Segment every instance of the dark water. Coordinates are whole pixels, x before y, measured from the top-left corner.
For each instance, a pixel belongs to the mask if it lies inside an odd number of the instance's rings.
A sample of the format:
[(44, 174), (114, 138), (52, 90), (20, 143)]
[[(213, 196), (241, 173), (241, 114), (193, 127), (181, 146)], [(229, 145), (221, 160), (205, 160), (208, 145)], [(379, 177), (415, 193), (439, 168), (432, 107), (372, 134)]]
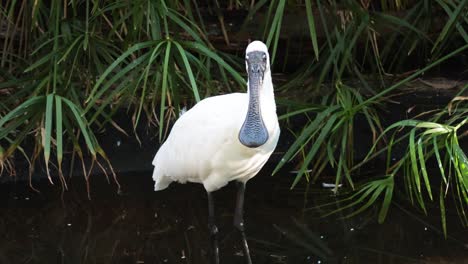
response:
[[(117, 194), (114, 185), (105, 183), (103, 176), (93, 176), (91, 187), (92, 200), (88, 200), (83, 180), (79, 178), (73, 180), (69, 191), (65, 192), (62, 201), (59, 187), (52, 187), (46, 182), (37, 182), (35, 186), (43, 192), (39, 194), (28, 188), (24, 182), (4, 184), (0, 186), (0, 235), (0, 263), (209, 263), (209, 237), (207, 231), (207, 205), (205, 192), (200, 184), (172, 184), (169, 189), (157, 193), (152, 191), (151, 172), (138, 174), (120, 175), (120, 182), (124, 186), (122, 195)], [(385, 223), (381, 225), (376, 222), (377, 210), (369, 210), (357, 217), (342, 220), (338, 216), (323, 218), (324, 209), (303, 210), (334, 199), (332, 193), (317, 186), (307, 190), (300, 186), (292, 191), (288, 189), (292, 175), (285, 173), (272, 178), (268, 170), (250, 181), (247, 186), (245, 221), (254, 264), (269, 263), (452, 263), (468, 263), (468, 232), (459, 226), (455, 215), (450, 215), (449, 238), (444, 239), (440, 231), (438, 213), (424, 217), (403, 206), (394, 204)], [(239, 236), (232, 225), (236, 187), (232, 184), (215, 193), (217, 221), (220, 232), (221, 263), (244, 263)]]

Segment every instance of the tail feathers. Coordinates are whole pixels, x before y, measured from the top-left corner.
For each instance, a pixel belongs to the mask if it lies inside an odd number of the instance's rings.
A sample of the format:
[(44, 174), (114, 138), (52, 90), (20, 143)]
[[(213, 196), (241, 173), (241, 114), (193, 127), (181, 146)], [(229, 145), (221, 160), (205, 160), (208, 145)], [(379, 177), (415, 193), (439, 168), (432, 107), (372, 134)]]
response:
[(155, 185), (155, 189), (153, 190), (158, 191), (163, 190), (167, 188), (170, 185), (171, 181), (165, 180), (159, 180), (157, 181), (156, 181)]
[(155, 167), (153, 174), (153, 179), (155, 182), (154, 190), (157, 191), (163, 190), (167, 188), (170, 184), (172, 181), (166, 177), (165, 177), (157, 172), (156, 168)]

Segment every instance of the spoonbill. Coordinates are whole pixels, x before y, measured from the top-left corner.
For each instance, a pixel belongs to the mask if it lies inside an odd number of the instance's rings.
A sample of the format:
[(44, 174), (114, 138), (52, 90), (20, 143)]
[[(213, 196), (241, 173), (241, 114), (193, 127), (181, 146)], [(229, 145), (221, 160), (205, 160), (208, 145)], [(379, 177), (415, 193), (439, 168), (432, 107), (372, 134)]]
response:
[(248, 264), (252, 263), (245, 233), (243, 211), (246, 182), (257, 174), (267, 161), (276, 147), (280, 133), (273, 90), (268, 49), (262, 41), (253, 41), (247, 46), (245, 60), (248, 77), (247, 83), (248, 89), (247, 93), (234, 93), (210, 97), (200, 101), (192, 108), (182, 115), (175, 123), (167, 139), (157, 152), (153, 161), (154, 168), (153, 177), (155, 184), (155, 191), (164, 190), (173, 180), (180, 183), (193, 182), (202, 184), (206, 190), (208, 199), (208, 223), (213, 249), (213, 262), (219, 264), (219, 251), (217, 235), (218, 231), (215, 222), (214, 203), (212, 193), (226, 185), (231, 181), (237, 181), (238, 188), (236, 205), (234, 217), (234, 225), (241, 234), (244, 255)]

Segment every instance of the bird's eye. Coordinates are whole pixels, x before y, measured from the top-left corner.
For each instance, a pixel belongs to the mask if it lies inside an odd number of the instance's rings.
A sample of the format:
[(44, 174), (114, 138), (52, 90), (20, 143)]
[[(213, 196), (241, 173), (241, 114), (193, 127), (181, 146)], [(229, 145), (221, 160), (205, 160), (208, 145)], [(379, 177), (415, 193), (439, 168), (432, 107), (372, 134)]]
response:
[(247, 61), (249, 58), (249, 56), (247, 54), (245, 58)]
[(266, 55), (266, 54), (263, 54), (262, 58), (265, 63), (267, 58)]

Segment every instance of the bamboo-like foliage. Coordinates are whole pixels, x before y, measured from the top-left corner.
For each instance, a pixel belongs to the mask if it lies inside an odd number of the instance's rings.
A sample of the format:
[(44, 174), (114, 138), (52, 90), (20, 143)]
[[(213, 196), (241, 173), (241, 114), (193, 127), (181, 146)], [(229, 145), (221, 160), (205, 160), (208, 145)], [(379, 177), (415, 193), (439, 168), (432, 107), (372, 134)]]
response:
[[(305, 115), (310, 120), (297, 134), (296, 140), (287, 151), (275, 169), (274, 174), (278, 172), (288, 161), (298, 160), (298, 169), (292, 187), (305, 175), (308, 181), (314, 182), (328, 164), (335, 172), (335, 192), (345, 178), (351, 188), (358, 186), (356, 192), (344, 200), (347, 204), (331, 213), (336, 213), (349, 208), (358, 207), (350, 216), (360, 213), (382, 199), (382, 203), (378, 219), (380, 223), (384, 221), (391, 204), (395, 185), (394, 176), (404, 174), (408, 197), (426, 212), (424, 201), (433, 199), (427, 167), (434, 161), (433, 156), (443, 175), (449, 171), (453, 176), (451, 185), (445, 180), (439, 189), (444, 191), (438, 197), (441, 210), (443, 228), (446, 233), (445, 209), (448, 187), (452, 186), (462, 220), (466, 224), (465, 208), (466, 204), (464, 173), (463, 169), (467, 166), (465, 154), (458, 144), (460, 136), (457, 132), (466, 122), (462, 113), (455, 114), (448, 121), (436, 120), (423, 121), (409, 120), (398, 122), (384, 129), (375, 108), (380, 107), (385, 100), (385, 96), (425, 72), (466, 51), (468, 47), (468, 43), (463, 25), (467, 23), (467, 1), (420, 1), (409, 9), (405, 18), (400, 18), (377, 12), (371, 12), (354, 1), (344, 1), (345, 8), (334, 3), (326, 5), (317, 0), (315, 7), (318, 11), (319, 18), (313, 17), (311, 1), (305, 1), (312, 44), (318, 63), (305, 65), (295, 78), (282, 87), (285, 91), (290, 91), (301, 85), (314, 74), (319, 75), (308, 89), (312, 92), (320, 88), (325, 80), (330, 81), (333, 88), (330, 97), (313, 104), (304, 103), (300, 108), (289, 106), (292, 110), (280, 118), (288, 119), (297, 115)], [(368, 162), (367, 158), (355, 165), (353, 156), (355, 140), (353, 133), (355, 126), (354, 120), (360, 116), (364, 117), (373, 136), (374, 150), (379, 142), (386, 147), (376, 153), (388, 150), (387, 157), (391, 157), (393, 146), (405, 138), (410, 138), (407, 152), (396, 165), (387, 164), (386, 176), (355, 185), (353, 178), (353, 172)], [(407, 57), (414, 52), (419, 52), (418, 56), (426, 57), (429, 63), (402, 80), (390, 86), (385, 85), (387, 72), (399, 70), (404, 64)], [(442, 8), (449, 18), (437, 36), (430, 38), (429, 33), (433, 34), (430, 16), (436, 8)], [(383, 25), (396, 29), (383, 49), (379, 46), (377, 29)], [(380, 77), (381, 87), (371, 87), (363, 71), (366, 64), (371, 66), (375, 75)], [(317, 41), (315, 21), (320, 20), (326, 37), (318, 56), (315, 47)], [(400, 137), (393, 135), (389, 141), (382, 142), (390, 131), (403, 126), (412, 126), (411, 132)], [(325, 18), (328, 13), (342, 14), (347, 11), (347, 17), (352, 19), (337, 21), (330, 26)], [(357, 76), (361, 82), (363, 88), (357, 89), (347, 84), (346, 76), (350, 74)], [(365, 39), (365, 56), (362, 61), (357, 60), (358, 40)], [(362, 91), (372, 95), (368, 98), (362, 98)], [(457, 104), (466, 104), (458, 97)], [(426, 196), (421, 192), (425, 187), (427, 191)], [(461, 45), (453, 45), (450, 40)], [(464, 107), (456, 108), (461, 112)], [(422, 128), (428, 131), (419, 132)], [(382, 4), (382, 8), (390, 6)]]
[[(43, 157), (50, 183), (54, 182), (50, 166), (54, 157), (59, 179), (66, 190), (67, 184), (62, 172), (62, 164), (65, 153), (70, 152), (81, 160), (83, 171), (87, 182), (94, 164), (98, 164), (107, 176), (108, 171), (116, 177), (104, 151), (100, 146), (93, 132), (109, 123), (121, 131), (123, 130), (112, 120), (113, 114), (122, 106), (134, 106), (134, 127), (138, 124), (143, 110), (152, 118), (154, 109), (159, 109), (155, 119), (159, 124), (159, 136), (161, 140), (167, 126), (163, 124), (176, 116), (181, 103), (192, 98), (196, 101), (210, 93), (210, 88), (219, 85), (212, 81), (211, 68), (216, 65), (227, 88), (231, 85), (229, 75), (241, 86), (244, 82), (237, 71), (231, 66), (232, 60), (214, 50), (202, 31), (194, 22), (190, 3), (186, 1), (95, 1), (67, 1), (55, 0), (48, 3), (37, 1), (7, 1), (0, 11), (7, 24), (5, 42), (2, 48), (1, 61), (4, 82), (0, 83), (0, 88), (7, 96), (1, 102), (0, 137), (1, 151), (1, 169), (12, 169), (10, 158), (18, 149), (30, 163), (31, 175), (37, 158)], [(36, 147), (24, 149), (25, 142), (32, 137)], [(90, 167), (85, 166), (88, 155), (92, 161)], [(206, 87), (201, 93), (198, 88), (201, 83)], [(103, 159), (108, 164), (106, 169), (101, 163)]]
[[(64, 162), (78, 157), (87, 182), (92, 168), (96, 163), (105, 173), (114, 174), (105, 152), (99, 145), (96, 133), (111, 126), (126, 134), (113, 119), (118, 110), (128, 110), (133, 121), (134, 133), (143, 120), (155, 126), (160, 141), (167, 135), (169, 123), (177, 117), (181, 108), (211, 95), (234, 91), (244, 86), (243, 65), (228, 54), (218, 51), (210, 41), (209, 21), (202, 14), (214, 14), (218, 20), (223, 38), (228, 46), (233, 40), (224, 22), (223, 10), (242, 9), (247, 11), (242, 30), (261, 12), (263, 19), (251, 38), (261, 38), (269, 47), (274, 70), (279, 71), (280, 54), (287, 64), (289, 51), (282, 50), (285, 17), (302, 9), (310, 53), (295, 72), (277, 90), (282, 109), (287, 109), (280, 117), (286, 127), (290, 118), (307, 117), (303, 127), (290, 129), (297, 137), (275, 169), (275, 174), (289, 162), (296, 162), (298, 172), (293, 180), (293, 188), (303, 177), (312, 183), (327, 166), (335, 171), (335, 185), (343, 184), (356, 190), (344, 208), (359, 206), (353, 215), (359, 213), (382, 200), (378, 221), (384, 221), (392, 200), (397, 177), (403, 174), (407, 198), (424, 211), (428, 201), (438, 199), (445, 231), (445, 205), (448, 195), (454, 198), (463, 223), (468, 224), (465, 213), (468, 190), (466, 186), (466, 155), (460, 146), (460, 139), (466, 135), (466, 97), (461, 93), (443, 110), (425, 119), (411, 119), (384, 126), (378, 110), (385, 107), (386, 97), (404, 84), (462, 54), (468, 49), (468, 0), (378, 1), (261, 0), (219, 1), (160, 0), (110, 1), (80, 0), (54, 0), (48, 1), (6, 0), (0, 7), (1, 37), (3, 41), (0, 47), (0, 174), (6, 171), (14, 173), (13, 153), (22, 154), (30, 164), (31, 173), (38, 159), (44, 162), (50, 182), (59, 180), (65, 189), (67, 185), (62, 169)], [(408, 142), (407, 152), (395, 162), (388, 160), (382, 177), (364, 181), (355, 174), (356, 170), (383, 152), (390, 158), (395, 145)], [(356, 122), (362, 119), (373, 135), (371, 140), (374, 146), (364, 160), (356, 160), (354, 150), (356, 143)], [(431, 164), (439, 168), (440, 177), (431, 177), (428, 169)], [(388, 76), (401, 80), (390, 83)], [(351, 81), (349, 77), (357, 78), (360, 84)], [(289, 94), (301, 94), (293, 98)]]
[[(389, 144), (388, 142), (386, 168), (388, 176), (388, 181), (393, 186), (394, 177), (401, 175), (404, 179), (406, 192), (411, 202), (419, 207), (426, 213), (426, 199), (431, 201), (438, 199), (441, 215), (441, 223), (445, 235), (447, 235), (445, 208), (446, 199), (449, 191), (455, 202), (457, 210), (464, 225), (468, 225), (466, 211), (468, 207), (468, 159), (466, 154), (459, 144), (459, 138), (466, 136), (466, 126), (468, 109), (466, 103), (466, 97), (459, 95), (454, 98), (444, 110), (431, 117), (430, 121), (412, 120), (403, 120), (395, 123), (388, 127), (378, 139), (378, 141), (393, 130)], [(393, 147), (397, 143), (407, 145), (405, 153), (401, 158), (394, 162), (392, 161), (393, 153)], [(381, 210), (387, 211), (390, 203), (384, 203)], [(408, 128), (409, 131), (398, 137), (403, 128)], [(432, 164), (436, 164), (437, 170), (428, 170)], [(369, 183), (382, 187), (377, 180)], [(375, 149), (375, 144), (369, 153), (368, 159)], [(374, 192), (377, 197), (381, 193), (381, 189)], [(439, 120), (448, 115), (443, 124)], [(462, 91), (468, 89), (468, 84)], [(393, 191), (387, 188), (388, 193)], [(439, 188), (433, 188), (439, 184)]]
[[(147, 25), (148, 36), (146, 41), (133, 44), (114, 61), (103, 73), (97, 81), (90, 93), (86, 102), (88, 105), (84, 112), (95, 110), (90, 122), (94, 122), (99, 116), (104, 114), (104, 119), (109, 120), (105, 110), (114, 101), (124, 102), (133, 101), (137, 105), (134, 121), (135, 128), (139, 121), (142, 110), (146, 109), (149, 115), (153, 113), (148, 109), (159, 109), (159, 114), (157, 119), (159, 126), (159, 139), (162, 140), (164, 132), (164, 120), (170, 120), (169, 116), (178, 116), (178, 112), (184, 93), (183, 89), (189, 90), (196, 102), (201, 98), (198, 86), (201, 84), (206, 85), (211, 81), (210, 66), (213, 63), (217, 64), (221, 72), (228, 72), (241, 85), (244, 81), (238, 72), (219, 55), (213, 51), (209, 43), (202, 38), (203, 34), (200, 28), (162, 1), (136, 1), (129, 4), (129, 8), (145, 8), (145, 12), (130, 13), (138, 17), (142, 13), (147, 14), (146, 21), (141, 21), (139, 26), (144, 23)], [(177, 34), (174, 28), (182, 28), (187, 37)], [(95, 103), (99, 100), (103, 100), (98, 108)], [(176, 109), (171, 113), (166, 113), (166, 109)], [(225, 85), (229, 86), (227, 76), (224, 80)], [(113, 113), (119, 108), (114, 107)], [(210, 90), (205, 87), (206, 91)]]
[[(62, 19), (70, 16), (62, 1), (52, 1), (48, 7), (37, 2), (31, 6), (29, 1), (15, 2), (7, 2), (7, 7), (12, 15), (20, 5), (20, 21), (23, 25), (23, 29), (20, 33), (20, 48), (24, 39), (34, 38), (33, 49), (30, 54), (24, 53), (24, 60), (32, 62), (28, 65), (16, 58), (10, 60), (16, 45), (4, 45), (2, 64), (6, 67), (10, 67), (10, 72), (14, 75), (6, 75), (8, 81), (1, 83), (1, 88), (6, 90), (10, 96), (3, 100), (1, 112), (5, 113), (0, 120), (1, 133), (0, 140), (8, 145), (3, 160), (11, 155), (18, 147), (22, 151), (26, 158), (30, 162), (31, 172), (37, 158), (42, 153), (50, 182), (54, 182), (50, 174), (49, 165), (53, 148), (54, 149), (59, 179), (63, 187), (68, 188), (62, 172), (62, 162), (65, 151), (70, 148), (81, 159), (84, 175), (87, 180), (90, 172), (85, 169), (84, 153), (80, 142), (81, 138), (91, 157), (92, 165), (96, 162), (102, 168), (99, 157), (108, 162), (107, 157), (98, 143), (89, 123), (83, 113), (82, 103), (86, 89), (89, 84), (88, 76), (96, 76), (102, 66), (112, 61), (118, 50), (115, 46), (96, 35), (94, 29), (89, 29), (89, 22), (92, 18), (89, 15), (90, 2), (86, 2), (86, 11), (85, 22), (72, 18), (68, 20)], [(29, 157), (21, 148), (22, 143), (30, 134), (34, 134), (35, 148), (27, 150), (33, 154)], [(14, 28), (12, 34), (6, 36), (7, 41), (16, 37), (15, 32), (19, 32), (20, 28)], [(25, 28), (31, 28), (33, 32), (28, 32)], [(19, 60), (19, 64), (13, 64), (14, 60)], [(16, 77), (16, 72), (24, 72)], [(7, 18), (14, 18), (11, 14)], [(111, 173), (115, 176), (110, 166)]]
[[(354, 89), (342, 84), (337, 84), (337, 94), (330, 100), (331, 104), (326, 100), (323, 101), (323, 106), (317, 108), (313, 107), (300, 110), (280, 117), (282, 119), (305, 112), (316, 111), (317, 113), (303, 129), (293, 144), (288, 150), (278, 165), (273, 173), (278, 172), (286, 162), (297, 156), (304, 158), (293, 183), (293, 188), (305, 174), (308, 180), (315, 181), (318, 175), (322, 172), (327, 164), (336, 169), (336, 174), (335, 183), (337, 187), (341, 182), (344, 177), (353, 188), (354, 184), (351, 175), (351, 170), (353, 166), (354, 123), (358, 114), (364, 116), (375, 135), (381, 128), (380, 120), (374, 109), (369, 105), (362, 107), (364, 100), (362, 96)], [(310, 175), (316, 175), (311, 180)]]

